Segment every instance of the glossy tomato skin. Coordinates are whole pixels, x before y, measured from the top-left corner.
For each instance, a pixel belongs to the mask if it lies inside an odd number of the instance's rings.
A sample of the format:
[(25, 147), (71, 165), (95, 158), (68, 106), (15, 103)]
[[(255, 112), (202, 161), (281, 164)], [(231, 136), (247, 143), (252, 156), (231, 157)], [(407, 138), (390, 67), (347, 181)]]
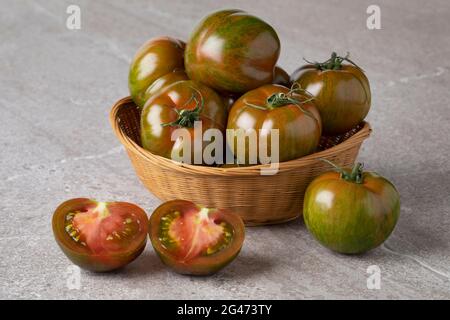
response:
[[(271, 109), (262, 110), (249, 105), (265, 106), (267, 98), (276, 93), (288, 93), (289, 89), (279, 85), (266, 85), (249, 92), (245, 94), (235, 102), (229, 113), (227, 129), (237, 130), (242, 129), (246, 130), (251, 129), (257, 130), (258, 134), (257, 136), (258, 146), (260, 138), (269, 139), (258, 130), (263, 129), (279, 129), (279, 161), (282, 162), (298, 158), (314, 152), (318, 146), (321, 134), (321, 123), (320, 116), (318, 111), (312, 102), (307, 102), (301, 107), (310, 114), (305, 114), (297, 105), (291, 104)], [(227, 134), (227, 142), (236, 157), (238, 157), (237, 144), (238, 146), (238, 140), (236, 135)], [(249, 164), (249, 149), (248, 141), (245, 150), (245, 162), (242, 158), (238, 160), (241, 165)], [(297, 96), (303, 101), (307, 97)], [(267, 144), (270, 146), (270, 139)]]
[[(142, 253), (146, 244), (148, 228), (148, 219), (146, 213), (136, 205), (124, 202), (116, 202), (102, 203), (86, 198), (76, 198), (64, 202), (55, 210), (52, 221), (53, 232), (56, 242), (68, 258), (75, 264), (84, 269), (96, 272), (105, 272), (121, 268), (134, 260)], [(103, 217), (102, 224), (90, 224), (96, 219), (86, 213), (91, 212), (100, 205), (107, 211), (108, 216)], [(84, 224), (76, 224), (75, 218), (70, 219), (70, 213), (81, 212), (80, 220), (84, 220)], [(71, 232), (76, 232), (72, 237)], [(129, 225), (130, 229), (126, 229)]]
[(343, 180), (338, 172), (328, 172), (314, 179), (305, 192), (303, 213), (305, 223), (308, 229), (321, 244), (330, 249), (345, 254), (356, 254), (365, 252), (381, 245), (389, 236), (393, 230), (399, 217), (400, 207), (400, 197), (394, 186), (386, 179), (372, 172), (364, 172), (362, 184)]
[[(189, 201), (181, 200), (172, 200), (163, 204), (156, 209), (149, 220), (149, 235), (153, 246), (158, 255), (164, 263), (176, 272), (181, 274), (205, 276), (213, 274), (217, 272), (233, 261), (240, 251), (244, 241), (245, 235), (245, 227), (241, 218), (237, 215), (224, 210), (210, 209), (197, 205)], [(163, 225), (163, 221), (175, 212), (179, 212), (180, 221), (179, 226), (188, 226), (195, 228), (202, 225), (204, 229), (192, 230), (186, 233), (179, 229), (179, 237), (172, 239), (173, 246), (167, 244), (166, 240), (162, 232), (163, 228), (171, 230), (171, 225)], [(213, 230), (218, 227), (225, 222), (229, 233), (229, 242), (216, 252), (207, 255), (206, 244), (207, 238), (214, 234)], [(195, 244), (195, 241), (202, 243), (204, 247)], [(206, 225), (202, 219), (207, 219)], [(185, 240), (185, 245), (179, 242)], [(194, 251), (196, 254), (189, 254)], [(194, 218), (189, 220), (189, 216)], [(181, 248), (186, 248), (183, 250), (179, 251)]]
[(275, 84), (281, 85), (287, 87), (291, 87), (290, 77), (288, 73), (282, 68), (278, 66), (276, 66), (274, 70), (274, 74), (272, 83)]
[[(202, 84), (190, 80), (176, 82), (150, 98), (144, 107), (141, 117), (141, 141), (144, 148), (155, 154), (171, 159), (173, 151), (177, 153), (183, 145), (171, 140), (173, 131), (180, 128), (179, 126), (163, 126), (163, 125), (174, 121), (179, 117), (175, 110), (181, 110), (185, 109), (190, 110), (195, 109), (196, 104), (192, 97), (195, 96), (199, 100), (203, 98), (204, 106), (199, 119), (202, 123), (202, 133), (208, 129), (214, 128), (224, 132), (226, 127), (227, 115), (227, 111), (222, 97), (218, 95), (215, 91)], [(202, 139), (202, 136), (194, 136), (194, 127), (187, 127), (191, 140), (192, 152), (191, 159), (194, 159), (194, 139)], [(204, 143), (203, 148), (197, 151), (202, 153), (206, 143)], [(202, 159), (201, 154), (198, 155)]]
[(363, 121), (369, 111), (371, 103), (371, 94), (369, 82), (363, 71), (359, 68), (352, 65), (344, 64), (340, 70), (318, 70), (314, 65), (310, 64), (302, 67), (295, 71), (291, 76), (291, 82), (299, 84), (301, 88), (305, 89), (315, 97), (315, 103), (321, 115), (323, 126), (324, 135), (338, 135), (349, 131)]
[(207, 16), (194, 30), (187, 45), (185, 55), (185, 64), (187, 73), (191, 79), (199, 81), (221, 92), (242, 93), (272, 82), (274, 68), (279, 56), (280, 48), (280, 41), (274, 29), (264, 21), (243, 11), (237, 10), (223, 10)]
[(143, 45), (137, 52), (131, 63), (129, 73), (129, 88), (131, 97), (138, 107), (142, 108), (148, 98), (160, 89), (177, 81), (182, 80), (188, 80), (187, 76), (184, 72), (184, 55), (185, 43), (179, 40), (168, 37), (159, 37), (150, 40)]

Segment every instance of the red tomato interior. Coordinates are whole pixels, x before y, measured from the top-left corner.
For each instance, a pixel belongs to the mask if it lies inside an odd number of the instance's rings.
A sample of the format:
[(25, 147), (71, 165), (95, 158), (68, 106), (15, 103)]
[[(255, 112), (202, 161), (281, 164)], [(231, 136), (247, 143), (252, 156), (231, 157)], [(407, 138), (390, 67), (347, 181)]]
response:
[(86, 247), (96, 254), (117, 251), (128, 248), (133, 240), (140, 234), (145, 231), (141, 225), (141, 221), (134, 213), (119, 209), (118, 207), (110, 206), (104, 202), (100, 202), (96, 205), (85, 209), (87, 210), (68, 214), (66, 218), (66, 230), (72, 238), (75, 241)]
[(225, 237), (226, 229), (227, 224), (218, 222), (213, 216), (209, 215), (209, 209), (205, 208), (198, 210), (192, 210), (186, 211), (181, 215), (176, 216), (170, 224), (168, 232), (169, 237), (176, 242), (176, 254), (179, 259), (183, 261), (188, 261), (200, 255), (207, 255), (219, 250), (218, 245), (227, 240), (228, 237)]

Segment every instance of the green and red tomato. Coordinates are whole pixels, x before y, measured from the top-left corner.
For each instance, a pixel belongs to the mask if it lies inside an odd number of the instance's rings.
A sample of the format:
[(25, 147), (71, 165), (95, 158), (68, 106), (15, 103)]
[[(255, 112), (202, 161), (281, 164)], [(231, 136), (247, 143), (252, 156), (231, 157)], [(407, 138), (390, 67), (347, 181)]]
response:
[(342, 169), (336, 166), (337, 171), (327, 172), (315, 178), (307, 188), (304, 199), (303, 215), (306, 226), (311, 233), (321, 244), (330, 249), (341, 253), (350, 254), (363, 253), (379, 246), (387, 239), (393, 230), (399, 217), (400, 209), (400, 200), (399, 193), (391, 182), (374, 172), (363, 172), (361, 164), (357, 163), (352, 169), (348, 168)]
[(182, 274), (197, 275), (209, 275), (218, 271), (233, 261), (240, 251), (245, 237), (245, 228), (242, 219), (237, 215), (225, 210), (208, 208), (183, 200), (172, 200), (161, 205), (152, 214), (149, 223), (149, 233), (152, 245), (163, 262), (175, 271)]
[[(204, 132), (209, 129), (219, 129), (222, 133), (226, 130), (227, 111), (222, 97), (218, 95), (215, 91), (205, 85), (189, 80), (174, 83), (150, 98), (145, 105), (141, 115), (141, 141), (144, 148), (155, 154), (174, 160), (182, 154), (185, 160), (184, 150), (191, 150), (191, 156), (184, 162), (193, 163), (195, 159), (203, 159), (203, 152), (207, 144), (203, 139)], [(188, 140), (181, 137), (173, 139), (173, 131), (179, 128), (183, 128), (187, 130), (190, 139)], [(195, 121), (201, 122), (201, 132), (195, 132)], [(203, 147), (195, 149), (196, 140)]]
[(280, 41), (274, 29), (264, 21), (241, 10), (223, 10), (211, 14), (201, 21), (194, 30), (187, 44), (185, 54), (185, 63), (186, 71), (190, 79), (201, 82), (221, 92), (242, 93), (272, 82), (274, 70), (280, 51)]
[(189, 79), (184, 71), (184, 56), (185, 42), (168, 37), (158, 37), (148, 41), (138, 50), (131, 63), (129, 73), (129, 86), (130, 94), (133, 100), (138, 107), (142, 108), (149, 97), (165, 87), (177, 81)]
[(301, 67), (291, 75), (291, 82), (297, 84), (315, 97), (314, 101), (321, 115), (323, 127), (323, 131), (325, 135), (335, 135), (342, 134), (349, 131), (363, 121), (369, 111), (371, 103), (371, 94), (369, 82), (362, 69), (357, 66), (347, 57), (340, 57), (333, 53), (330, 59), (321, 63), (310, 63)]
[[(257, 136), (256, 146), (260, 146), (260, 139), (266, 139), (269, 150), (272, 144), (271, 137), (271, 129), (277, 129), (279, 133), (279, 162), (286, 161), (307, 155), (315, 151), (319, 144), (321, 133), (321, 122), (319, 113), (310, 98), (298, 91), (278, 85), (268, 84), (248, 92), (238, 99), (232, 107), (229, 114), (227, 128), (234, 130), (227, 133), (227, 143), (241, 165), (252, 164), (249, 139), (245, 139), (245, 153), (239, 150), (239, 133), (256, 132)], [(259, 158), (260, 153), (258, 149), (258, 162), (262, 163)]]
[(59, 206), (54, 213), (52, 221), (53, 233), (58, 244), (67, 257), (75, 264), (85, 269), (98, 272), (109, 271), (120, 268), (131, 262), (140, 255), (146, 246), (148, 227), (148, 219), (146, 213), (136, 205), (125, 202), (100, 202), (85, 198), (77, 198), (66, 201)]

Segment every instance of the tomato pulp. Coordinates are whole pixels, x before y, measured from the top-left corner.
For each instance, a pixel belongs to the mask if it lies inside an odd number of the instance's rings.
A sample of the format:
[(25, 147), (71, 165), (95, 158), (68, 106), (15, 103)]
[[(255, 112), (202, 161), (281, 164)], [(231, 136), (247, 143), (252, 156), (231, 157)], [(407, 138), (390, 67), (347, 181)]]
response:
[(75, 264), (85, 269), (101, 272), (113, 270), (124, 266), (137, 258), (145, 248), (148, 228), (148, 221), (146, 213), (136, 205), (124, 202), (98, 202), (94, 200), (83, 198), (69, 200), (61, 204), (54, 213), (52, 221), (53, 233), (58, 244), (67, 257)]
[(337, 167), (338, 172), (331, 172), (325, 173), (314, 179), (308, 187), (305, 194), (303, 211), (305, 223), (308, 229), (319, 242), (330, 249), (341, 253), (352, 254), (362, 253), (377, 247), (387, 239), (393, 230), (399, 217), (400, 207), (400, 196), (391, 182), (377, 174), (372, 172), (363, 172), (361, 164), (356, 164), (353, 169), (342, 169)]
[(244, 240), (245, 229), (242, 219), (237, 215), (224, 210), (214, 209), (198, 206), (191, 202), (182, 200), (173, 200), (163, 204), (156, 209), (149, 220), (149, 233), (152, 245), (164, 263), (179, 273), (195, 275), (209, 275), (218, 271), (230, 263), (239, 253)]

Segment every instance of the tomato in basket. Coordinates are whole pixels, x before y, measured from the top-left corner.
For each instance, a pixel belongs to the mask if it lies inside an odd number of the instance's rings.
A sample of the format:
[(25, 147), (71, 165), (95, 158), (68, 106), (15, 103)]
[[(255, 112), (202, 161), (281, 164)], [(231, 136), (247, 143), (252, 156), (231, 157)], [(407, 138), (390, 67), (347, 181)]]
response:
[(189, 201), (181, 200), (173, 200), (163, 204), (156, 209), (151, 216), (149, 223), (149, 233), (152, 245), (163, 262), (177, 272), (182, 274), (197, 275), (209, 275), (218, 271), (230, 263), (239, 253), (243, 244), (245, 233), (244, 223), (238, 215), (224, 210), (207, 208), (195, 204)]
[[(220, 137), (224, 139), (223, 133), (226, 127), (227, 111), (222, 97), (213, 90), (204, 85), (188, 80), (174, 83), (159, 93), (151, 97), (144, 106), (141, 117), (141, 139), (143, 147), (153, 153), (177, 161), (194, 164), (211, 164), (204, 161), (204, 151), (210, 143), (202, 136), (207, 129), (217, 129), (220, 133)], [(222, 155), (218, 152), (212, 160), (218, 163), (223, 160), (223, 142), (220, 151)], [(181, 135), (174, 139), (176, 129), (185, 129), (186, 137), (182, 136), (183, 131), (177, 131)], [(195, 122), (201, 123), (201, 130), (195, 130)], [(190, 154), (184, 154), (187, 150), (191, 150)]]
[(144, 249), (147, 241), (148, 221), (146, 213), (136, 205), (125, 202), (100, 202), (85, 198), (77, 198), (66, 201), (59, 206), (54, 213), (52, 221), (53, 233), (58, 244), (67, 257), (75, 264), (85, 269), (100, 272), (113, 270), (124, 266), (139, 256)]
[(363, 121), (369, 111), (371, 103), (371, 95), (369, 81), (361, 68), (360, 68), (352, 61), (347, 56), (341, 57), (333, 53), (330, 59), (321, 63), (309, 63), (296, 70), (291, 76), (291, 82), (299, 84), (304, 89), (314, 96), (314, 101), (321, 115), (323, 127), (323, 131), (325, 135), (335, 135), (344, 133), (349, 131)]
[(341, 168), (334, 165), (337, 170), (322, 174), (311, 182), (305, 193), (303, 213), (306, 226), (312, 234), (321, 244), (330, 249), (341, 253), (350, 254), (362, 253), (377, 247), (387, 239), (395, 227), (400, 211), (400, 199), (399, 194), (392, 183), (374, 172), (364, 172), (361, 163), (356, 163), (353, 168)]
[[(268, 148), (272, 153), (271, 128), (279, 131), (279, 144), (273, 146), (278, 149), (280, 162), (296, 159), (314, 152), (318, 146), (321, 134), (321, 122), (319, 113), (313, 103), (311, 98), (304, 94), (297, 88), (289, 89), (283, 86), (270, 84), (255, 89), (245, 94), (236, 101), (229, 113), (227, 129), (234, 129), (227, 133), (227, 142), (240, 164), (254, 164), (251, 154), (258, 155), (258, 162), (262, 164), (259, 149), (255, 152), (254, 146), (259, 148), (261, 139), (266, 140)], [(252, 143), (249, 138), (245, 140), (245, 145), (239, 143), (239, 134), (252, 132), (256, 132), (256, 142)]]
[(185, 65), (187, 73), (191, 79), (199, 81), (221, 92), (243, 93), (265, 84), (271, 83), (275, 65), (278, 59), (280, 50), (280, 41), (274, 29), (264, 21), (241, 10), (223, 10), (211, 14), (201, 21), (192, 33), (187, 45), (185, 55)]
[(189, 79), (184, 71), (184, 56), (185, 42), (168, 37), (159, 37), (150, 40), (143, 45), (137, 52), (131, 63), (129, 73), (129, 88), (132, 99), (138, 107), (142, 108), (149, 97), (165, 87), (177, 81)]

